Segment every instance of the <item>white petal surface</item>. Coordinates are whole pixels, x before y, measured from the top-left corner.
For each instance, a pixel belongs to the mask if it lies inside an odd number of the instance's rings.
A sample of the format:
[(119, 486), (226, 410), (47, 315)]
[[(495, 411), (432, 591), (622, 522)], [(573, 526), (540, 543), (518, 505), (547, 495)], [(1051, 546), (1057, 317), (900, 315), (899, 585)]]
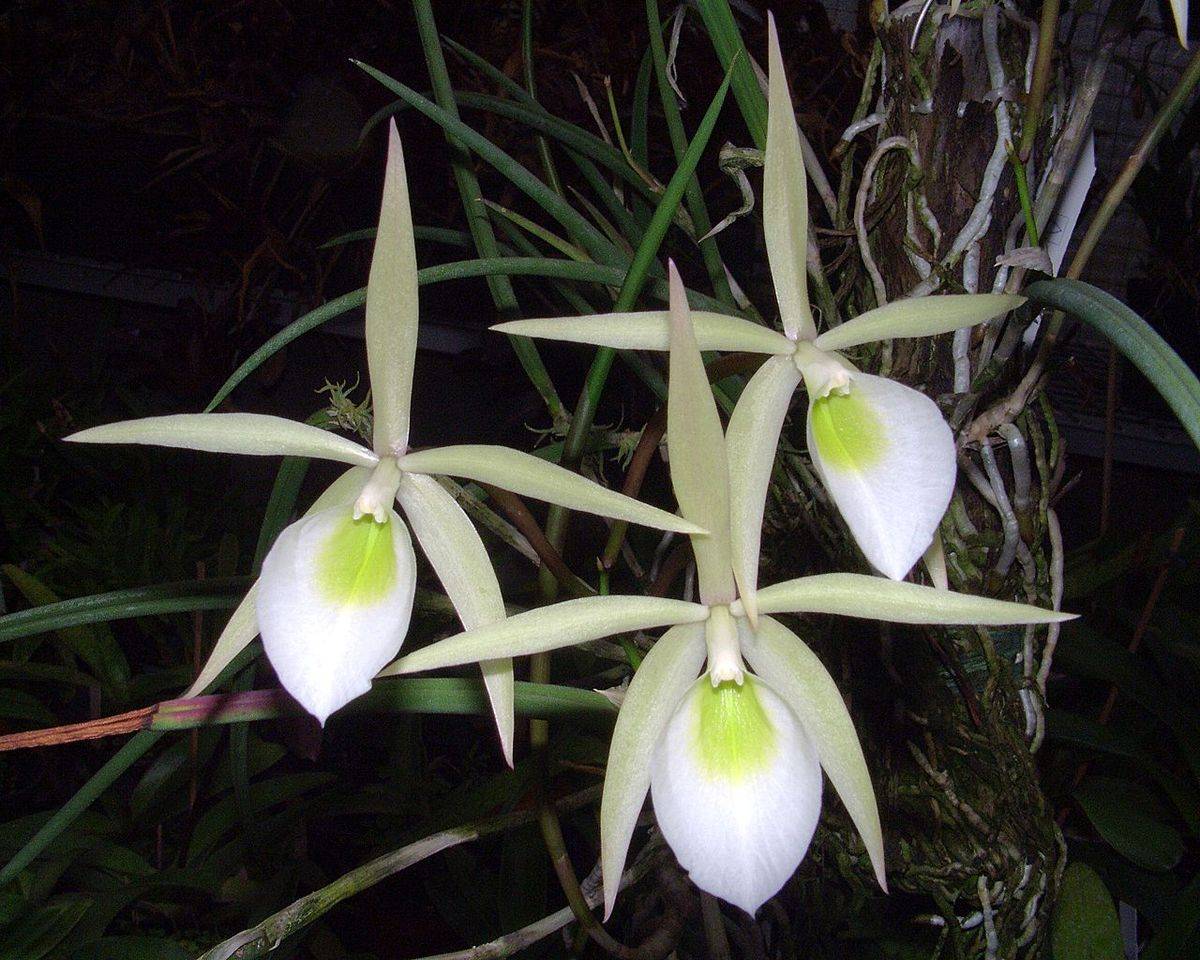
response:
[(822, 765), (864, 842), (880, 886), (886, 891), (883, 837), (874, 790), (858, 736), (844, 701), (834, 681), (818, 658), (799, 637), (773, 619), (763, 617), (756, 632), (741, 620), (743, 651), (751, 666), (795, 712), (814, 747)]
[[(644, 311), (559, 318), (540, 318), (511, 321), (495, 325), (490, 329), (510, 334), (626, 349), (665, 351), (669, 348), (669, 311)], [(741, 318), (704, 311), (691, 311), (696, 339), (701, 350), (779, 354), (790, 354), (795, 347), (785, 336), (763, 325)]]
[(822, 334), (815, 339), (814, 346), (823, 350), (840, 350), (861, 344), (884, 339), (932, 336), (975, 325), (1014, 309), (1025, 301), (1023, 296), (1000, 294), (953, 294), (896, 300), (862, 314)]
[(848, 395), (833, 394), (810, 403), (807, 430), (809, 452), (820, 476), (869, 563), (890, 578), (901, 580), (926, 550), (950, 500), (957, 475), (953, 435), (933, 400), (908, 387), (881, 377), (858, 373), (851, 381)]
[(728, 458), (725, 438), (705, 368), (693, 332), (682, 282), (673, 262), (669, 263), (671, 314), (667, 440), (672, 485), (684, 517), (708, 531), (706, 535), (692, 536), (701, 602), (708, 604), (727, 604), (735, 598), (735, 582), (732, 574)]
[(453, 445), (410, 453), (398, 460), (401, 470), (414, 473), (458, 476), (489, 484), (526, 496), (574, 509), (661, 529), (684, 533), (697, 533), (701, 528), (684, 519), (606, 488), (571, 471), (524, 452), (496, 445)]
[(784, 330), (793, 338), (810, 339), (816, 334), (807, 289), (807, 231), (808, 225), (807, 184), (801, 145), (773, 16), (768, 13), (768, 125), (763, 174), (763, 216), (768, 258)]
[[(452, 602), (464, 627), (468, 630), (505, 619), (505, 607), (499, 584), (485, 547), (474, 526), (452, 496), (431, 476), (404, 473), (398, 495), (399, 501), (418, 541)], [(495, 718), (506, 763), (513, 764), (514, 703), (514, 677), (511, 657), (481, 662), (481, 667)]]
[(388, 153), (382, 203), (367, 288), (365, 334), (374, 418), (373, 448), (381, 456), (403, 454), (408, 442), (412, 384), (418, 329), (418, 282), (414, 238), (403, 154), (396, 125), (393, 119), (389, 124)]
[(790, 357), (772, 357), (754, 374), (743, 391), (731, 416), (726, 434), (730, 483), (730, 508), (733, 569), (744, 608), (753, 621), (758, 617), (755, 602), (764, 507), (781, 429), (793, 394), (800, 381), (800, 373)]
[(372, 466), (379, 460), (373, 453), (352, 440), (307, 424), (267, 415), (248, 413), (208, 413), (158, 416), (97, 426), (66, 437), (68, 441), (86, 443), (122, 443), (159, 446), (212, 452), (257, 455), (286, 455), (322, 458), (355, 465)]
[(643, 596), (608, 595), (574, 599), (526, 611), (445, 639), (410, 653), (389, 666), (382, 675), (398, 675), (459, 665), (500, 657), (524, 656), (561, 648), (622, 633), (684, 623), (698, 623), (708, 618), (708, 610), (705, 606), (680, 600)]
[(671, 627), (652, 647), (637, 670), (625, 694), (612, 736), (604, 783), (600, 815), (602, 876), (604, 885), (606, 919), (612, 912), (633, 833), (650, 784), (650, 762), (661, 734), (680, 700), (696, 678), (705, 660), (704, 624), (688, 624)]
[(407, 631), (415, 592), (415, 559), (407, 527), (393, 511), (385, 525), (366, 517), (354, 522), (348, 507), (340, 504), (298, 521), (282, 533), (266, 557), (260, 578), (257, 610), (265, 651), (284, 688), (322, 723), (332, 712), (369, 689), (373, 677), (396, 655)]
[[(231, 616), (197, 678), (182, 696), (190, 697), (201, 695), (234, 659), (259, 633), (257, 610), (259, 584), (256, 580)], [(308, 516), (335, 505), (352, 503), (371, 476), (371, 469), (363, 467), (354, 467), (344, 473), (325, 490), (304, 514)]]
[(759, 613), (823, 613), (910, 624), (965, 625), (1013, 625), (1061, 622), (1074, 619), (1076, 615), (1026, 604), (970, 595), (907, 582), (890, 581), (862, 574), (834, 573), (803, 577), (764, 587), (758, 593)]
[(806, 853), (819, 817), (822, 782), (817, 754), (795, 714), (765, 682), (749, 676), (740, 688), (729, 681), (714, 690), (706, 674), (695, 683), (676, 709), (655, 751), (651, 769), (651, 795), (659, 827), (678, 860), (698, 887), (752, 914), (788, 880)]
[(1179, 42), (1184, 49), (1188, 49), (1188, 22), (1189, 0), (1170, 0), (1170, 4)]

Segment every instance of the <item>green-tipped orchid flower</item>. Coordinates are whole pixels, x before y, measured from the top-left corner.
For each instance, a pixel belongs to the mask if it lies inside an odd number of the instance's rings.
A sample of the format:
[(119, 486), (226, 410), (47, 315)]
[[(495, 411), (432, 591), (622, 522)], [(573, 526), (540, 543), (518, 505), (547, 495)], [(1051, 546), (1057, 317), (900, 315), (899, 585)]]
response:
[[(806, 275), (807, 190), (798, 128), (794, 117), (773, 19), (769, 21), (769, 110), (762, 205), (767, 250), (784, 332), (780, 333), (740, 318), (711, 313), (692, 314), (700, 349), (772, 354), (750, 381), (740, 408), (757, 429), (739, 432), (744, 447), (731, 462), (734, 485), (743, 487), (744, 503), (758, 503), (758, 520), (780, 431), (793, 392), (803, 379), (809, 395), (807, 435), (809, 451), (820, 477), (869, 562), (888, 577), (902, 580), (928, 547), (952, 495), (956, 470), (953, 437), (935, 404), (920, 392), (888, 379), (858, 371), (838, 351), (881, 339), (930, 336), (981, 323), (1021, 304), (1023, 297), (1006, 295), (949, 295), (892, 302), (818, 335), (809, 303)], [(523, 320), (498, 325), (495, 329), (515, 334), (632, 349), (666, 350), (670, 339), (666, 310), (568, 318)], [(757, 533), (747, 527), (733, 536), (734, 570), (744, 601), (753, 609), (758, 560)]]
[(779, 889), (803, 858), (819, 817), (823, 768), (861, 836), (881, 886), (885, 884), (883, 838), (871, 780), (853, 723), (833, 679), (802, 640), (768, 614), (816, 612), (921, 624), (1020, 624), (1058, 622), (1068, 617), (1053, 611), (857, 574), (818, 574), (758, 590), (754, 618), (738, 594), (737, 544), (757, 555), (762, 502), (759, 484), (747, 482), (744, 456), (761, 424), (754, 399), (747, 415), (743, 395), (723, 436), (678, 274), (672, 263), (668, 429), (672, 483), (684, 516), (709, 532), (693, 536), (700, 603), (667, 598), (610, 595), (572, 600), (530, 611), (451, 637), (404, 656), (383, 673), (402, 674), (469, 663), (490, 657), (532, 654), (630, 631), (669, 627), (643, 660), (625, 694), (613, 735), (601, 805), (601, 862), (607, 913), (611, 912), (639, 812), (649, 791), (665, 839), (697, 886), (752, 912)]
[[(572, 508), (679, 532), (696, 533), (696, 525), (605, 488), (574, 473), (522, 452), (494, 446), (463, 445), (409, 452), (410, 405), (418, 323), (417, 267), (405, 171), (399, 136), (392, 123), (381, 212), (367, 289), (366, 344), (374, 408), (372, 449), (312, 426), (271, 416), (243, 413), (162, 416), (95, 427), (67, 438), (76, 442), (149, 444), (228, 453), (319, 457), (354, 465), (304, 517), (284, 530), (268, 553), (253, 592), (253, 608), (244, 602), (215, 662), (223, 665), (258, 632), (282, 685), (319, 721), (367, 690), (379, 670), (396, 656), (408, 629), (416, 583), (416, 562), (408, 527), (395, 508), (397, 502), (467, 629), (502, 620), (505, 612), (498, 582), (480, 537), (460, 507), (432, 476), (441, 474), (464, 477)], [(511, 762), (513, 722), (513, 676), (510, 658), (482, 658), (484, 677), (507, 759)], [(210, 682), (219, 667), (204, 672)]]

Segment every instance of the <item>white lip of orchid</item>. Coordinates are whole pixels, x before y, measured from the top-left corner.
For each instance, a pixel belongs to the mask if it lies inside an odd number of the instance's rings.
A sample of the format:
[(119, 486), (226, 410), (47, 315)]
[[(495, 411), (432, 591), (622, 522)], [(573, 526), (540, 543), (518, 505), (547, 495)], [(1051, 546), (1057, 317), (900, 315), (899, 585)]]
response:
[(353, 508), (353, 518), (357, 520), (370, 514), (377, 523), (387, 522), (401, 482), (402, 474), (394, 457), (383, 457), (373, 470), (370, 478), (355, 502)]
[(820, 399), (834, 393), (841, 395), (847, 394), (851, 383), (857, 373), (843, 357), (832, 351), (824, 351), (814, 346), (808, 340), (799, 342), (793, 355), (793, 361), (804, 378), (806, 388), (812, 400)]
[(709, 617), (705, 624), (705, 634), (709, 677), (713, 687), (730, 680), (740, 686), (745, 681), (745, 670), (736, 623), (727, 604), (710, 607)]

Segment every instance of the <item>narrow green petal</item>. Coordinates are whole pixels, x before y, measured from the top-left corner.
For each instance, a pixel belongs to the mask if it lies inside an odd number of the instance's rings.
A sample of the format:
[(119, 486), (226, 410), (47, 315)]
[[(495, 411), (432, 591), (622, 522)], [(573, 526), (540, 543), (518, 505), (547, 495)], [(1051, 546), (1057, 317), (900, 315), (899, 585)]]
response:
[(704, 630), (702, 623), (673, 626), (660, 638), (647, 654), (628, 687), (613, 731), (602, 796), (600, 816), (602, 878), (604, 882), (605, 917), (612, 912), (632, 836), (650, 784), (651, 759), (660, 736), (680, 701), (699, 673), (705, 659)]
[(822, 350), (841, 350), (865, 343), (887, 339), (932, 336), (975, 325), (1013, 310), (1026, 301), (1020, 295), (991, 294), (953, 294), (898, 300), (868, 311), (841, 325), (823, 333), (814, 340), (814, 346)]
[[(504, 602), (493, 566), (478, 532), (453, 497), (434, 478), (418, 474), (404, 474), (397, 497), (417, 539), (454, 606), (463, 625), (468, 630), (503, 620), (505, 616)], [(513, 764), (514, 702), (514, 683), (511, 657), (481, 662), (481, 667), (500, 736), (503, 753), (509, 765)]]
[(1170, 0), (1170, 5), (1179, 41), (1185, 51), (1188, 47), (1188, 22), (1189, 0)]
[(494, 658), (531, 655), (623, 633), (679, 624), (703, 622), (709, 614), (704, 606), (679, 600), (652, 597), (609, 595), (569, 600), (517, 614), (502, 621), (477, 628), (440, 641), (402, 657), (381, 672), (381, 676), (411, 673), (471, 663)]
[(1075, 615), (1024, 604), (964, 594), (911, 583), (852, 573), (833, 573), (800, 578), (763, 588), (758, 591), (759, 613), (824, 613), (910, 624), (967, 625), (1010, 625), (1054, 623), (1075, 619)]
[(412, 383), (418, 330), (418, 285), (414, 238), (403, 153), (394, 119), (389, 125), (388, 152), (382, 203), (367, 288), (365, 334), (374, 416), (374, 449), (379, 456), (402, 455), (408, 443)]
[(782, 426), (793, 394), (800, 381), (800, 372), (789, 356), (771, 358), (753, 376), (743, 391), (731, 416), (726, 434), (730, 482), (730, 510), (733, 570), (744, 607), (752, 622), (757, 620), (756, 591), (764, 507)]
[[(251, 587), (228, 621), (196, 680), (182, 696), (186, 698), (200, 695), (215, 681), (220, 674), (259, 633), (256, 611), (258, 585), (256, 581)], [(308, 516), (339, 504), (351, 505), (371, 475), (371, 470), (356, 466), (345, 472), (326, 489), (304, 514)]]
[(704, 529), (689, 521), (606, 488), (573, 472), (520, 451), (494, 445), (457, 445), (430, 449), (408, 454), (399, 460), (401, 470), (413, 473), (458, 476), (493, 485), (519, 494), (573, 509), (660, 529), (683, 533), (700, 533)]
[(811, 339), (816, 333), (808, 297), (806, 272), (808, 214), (806, 177), (801, 146), (773, 16), (768, 13), (768, 125), (763, 178), (763, 215), (768, 257), (784, 330), (794, 339)]
[(735, 596), (731, 556), (730, 511), (728, 462), (725, 439), (705, 368), (695, 339), (681, 279), (672, 261), (669, 265), (671, 313), (667, 441), (672, 484), (684, 516), (709, 531), (707, 536), (693, 536), (692, 543), (696, 559), (701, 600), (708, 604), (730, 603)]
[[(669, 311), (643, 311), (571, 317), (517, 320), (495, 325), (491, 329), (504, 333), (617, 348), (665, 351), (669, 349)], [(691, 316), (696, 339), (701, 350), (774, 354), (790, 354), (795, 347), (785, 336), (760, 324), (745, 319), (707, 311), (692, 311)]]
[(880, 886), (886, 891), (883, 838), (875, 795), (859, 738), (843, 699), (834, 681), (820, 661), (801, 639), (777, 621), (764, 616), (755, 632), (742, 620), (743, 649), (751, 667), (796, 713), (805, 732), (815, 747), (821, 763), (863, 840)]
[(167, 415), (119, 422), (86, 429), (64, 438), (71, 442), (151, 445), (222, 453), (313, 457), (372, 467), (379, 459), (370, 451), (351, 440), (310, 425), (273, 416), (249, 413), (212, 413)]

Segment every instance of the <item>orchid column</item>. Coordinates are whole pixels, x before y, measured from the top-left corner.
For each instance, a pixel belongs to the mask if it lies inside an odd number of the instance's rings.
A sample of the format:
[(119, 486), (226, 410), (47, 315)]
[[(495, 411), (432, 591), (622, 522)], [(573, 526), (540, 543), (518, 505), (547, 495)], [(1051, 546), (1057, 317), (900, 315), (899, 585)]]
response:
[[(383, 200), (367, 289), (365, 334), (375, 422), (371, 448), (303, 423), (251, 413), (161, 416), (95, 427), (66, 438), (75, 442), (148, 444), (227, 453), (318, 457), (354, 465), (331, 486), (304, 517), (283, 531), (264, 560), (261, 576), (232, 618), (191, 693), (204, 688), (257, 633), (282, 684), (319, 722), (368, 689), (379, 670), (397, 655), (408, 629), (416, 585), (416, 562), (408, 527), (395, 508), (397, 502), (467, 629), (502, 620), (506, 612), (497, 579), (478, 533), (457, 503), (437, 482), (435, 474), (460, 476), (575, 509), (679, 532), (696, 533), (698, 526), (607, 489), (569, 471), (522, 452), (497, 446), (463, 445), (413, 451), (409, 447), (411, 397), (418, 328), (418, 280), (412, 224), (400, 138), (391, 123)], [(513, 675), (511, 658), (501, 655), (480, 661), (506, 760), (512, 763)]]

